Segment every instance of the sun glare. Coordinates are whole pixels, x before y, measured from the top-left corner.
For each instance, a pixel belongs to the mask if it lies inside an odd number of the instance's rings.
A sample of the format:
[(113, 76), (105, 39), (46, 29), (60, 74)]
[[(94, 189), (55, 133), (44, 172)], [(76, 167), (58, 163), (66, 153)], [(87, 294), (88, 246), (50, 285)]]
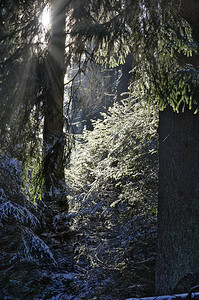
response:
[(42, 50), (42, 51), (46, 49), (48, 45), (49, 41), (47, 34), (51, 26), (51, 17), (50, 10), (49, 6), (46, 6), (42, 12), (39, 18), (39, 28), (38, 32), (35, 36), (34, 39), (35, 47), (34, 51), (37, 53)]
[(50, 9), (46, 7), (43, 11), (43, 12), (41, 16), (41, 22), (44, 28), (47, 29), (50, 27), (51, 20), (50, 15)]

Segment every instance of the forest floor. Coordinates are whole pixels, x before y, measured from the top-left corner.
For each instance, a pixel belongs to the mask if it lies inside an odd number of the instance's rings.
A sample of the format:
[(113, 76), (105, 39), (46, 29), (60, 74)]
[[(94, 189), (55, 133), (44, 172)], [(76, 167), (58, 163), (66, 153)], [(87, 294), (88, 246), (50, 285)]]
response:
[(75, 229), (73, 222), (75, 218), (74, 212), (66, 212), (62, 206), (61, 210), (48, 206), (41, 202), (36, 206), (25, 198), (15, 161), (1, 157), (0, 166), (0, 228), (0, 299), (11, 300), (32, 299), (36, 300), (43, 299), (106, 299), (121, 300), (132, 297), (150, 296), (154, 294), (155, 242), (155, 226), (147, 228), (136, 236), (135, 243), (130, 243), (122, 249), (122, 240), (119, 234), (123, 234), (120, 226), (114, 229), (104, 225), (108, 221), (101, 215), (82, 217)]

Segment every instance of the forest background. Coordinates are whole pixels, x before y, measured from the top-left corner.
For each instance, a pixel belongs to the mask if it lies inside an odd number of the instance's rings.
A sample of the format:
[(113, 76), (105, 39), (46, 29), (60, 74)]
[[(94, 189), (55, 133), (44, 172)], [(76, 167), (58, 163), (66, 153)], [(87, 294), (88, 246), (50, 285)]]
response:
[(2, 299), (111, 299), (123, 299), (130, 297), (186, 291), (197, 282), (198, 260), (198, 147), (198, 19), (199, 6), (197, 1), (142, 1), (135, 0), (123, 1), (62, 0), (56, 1), (1, 1), (0, 5), (0, 83), (1, 179), (0, 201), (1, 239), (1, 277), (0, 282)]

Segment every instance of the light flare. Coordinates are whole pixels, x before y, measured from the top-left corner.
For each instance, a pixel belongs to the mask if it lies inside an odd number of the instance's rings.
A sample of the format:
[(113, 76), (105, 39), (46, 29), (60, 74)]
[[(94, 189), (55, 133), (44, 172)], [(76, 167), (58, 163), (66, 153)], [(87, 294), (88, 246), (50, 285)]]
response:
[(47, 7), (45, 7), (42, 13), (41, 18), (41, 23), (45, 29), (49, 29), (51, 22), (50, 9)]

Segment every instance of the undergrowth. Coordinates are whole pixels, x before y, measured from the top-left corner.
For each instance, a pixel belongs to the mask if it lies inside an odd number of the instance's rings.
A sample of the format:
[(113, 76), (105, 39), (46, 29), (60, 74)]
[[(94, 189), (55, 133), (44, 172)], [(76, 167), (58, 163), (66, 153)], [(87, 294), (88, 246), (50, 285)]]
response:
[(121, 290), (125, 291), (127, 297), (132, 296), (148, 295), (153, 294), (156, 238), (157, 188), (158, 165), (157, 146), (157, 117), (155, 111), (149, 111), (147, 107), (138, 102), (130, 106), (127, 100), (120, 104), (116, 104), (109, 110), (107, 114), (103, 114), (103, 120), (93, 121), (94, 131), (84, 131), (83, 135), (76, 137), (76, 148), (72, 155), (71, 165), (67, 172), (67, 179), (71, 187), (70, 201), (71, 226), (76, 232), (75, 254), (76, 258), (76, 268), (82, 272), (85, 283), (102, 300), (104, 294), (110, 294), (114, 297), (121, 297)]

